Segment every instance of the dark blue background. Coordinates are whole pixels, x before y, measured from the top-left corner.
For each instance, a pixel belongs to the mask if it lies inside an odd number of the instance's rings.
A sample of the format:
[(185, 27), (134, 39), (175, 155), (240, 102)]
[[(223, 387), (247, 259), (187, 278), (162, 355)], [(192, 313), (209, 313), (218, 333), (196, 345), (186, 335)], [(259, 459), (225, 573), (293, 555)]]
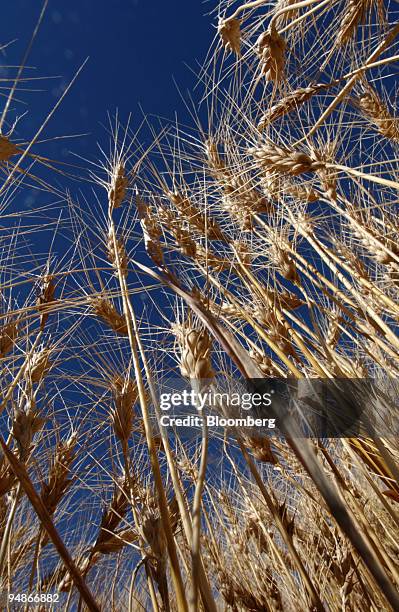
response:
[[(28, 88), (41, 88), (42, 92), (19, 92), (18, 97), (29, 105), (13, 105), (14, 112), (21, 113), (28, 110), (29, 114), (18, 127), (18, 137), (26, 139), (33, 135), (69, 80), (86, 57), (90, 59), (73, 88), (45, 131), (45, 137), (90, 132), (91, 136), (76, 140), (63, 142), (40, 149), (40, 153), (51, 154), (64, 161), (69, 150), (89, 156), (96, 151), (96, 139), (104, 135), (99, 123), (107, 124), (107, 111), (114, 112), (117, 107), (122, 121), (133, 111), (133, 124), (139, 124), (142, 114), (139, 104), (145, 113), (172, 118), (176, 110), (183, 121), (188, 117), (173, 78), (186, 97), (194, 87), (197, 79), (186, 63), (197, 72), (215, 33), (211, 17), (206, 13), (213, 8), (210, 3), (199, 0), (111, 0), (50, 0), (45, 17), (27, 64), (36, 70), (28, 70), (23, 74), (38, 76), (61, 76), (59, 78), (31, 83)], [(39, 0), (3, 0), (0, 27), (0, 45), (17, 38), (17, 41), (0, 54), (0, 78), (15, 75), (15, 70), (5, 68), (9, 64), (19, 65), (43, 3)], [(14, 115), (9, 114), (10, 122)]]

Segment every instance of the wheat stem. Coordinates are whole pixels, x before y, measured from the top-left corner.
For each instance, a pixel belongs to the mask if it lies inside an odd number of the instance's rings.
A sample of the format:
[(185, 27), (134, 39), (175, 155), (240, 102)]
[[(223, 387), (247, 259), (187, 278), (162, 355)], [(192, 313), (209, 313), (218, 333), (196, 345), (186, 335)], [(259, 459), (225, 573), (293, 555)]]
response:
[(207, 464), (208, 448), (208, 433), (207, 429), (206, 418), (202, 418), (202, 444), (200, 465), (194, 495), (192, 510), (192, 531), (191, 548), (192, 570), (192, 586), (191, 599), (190, 603), (192, 612), (198, 611), (199, 570), (201, 561), (200, 551), (201, 519), (201, 515), (202, 493), (205, 481)]
[(174, 541), (169, 518), (169, 513), (156, 450), (152, 433), (147, 401), (138, 353), (137, 352), (136, 337), (138, 333), (135, 315), (128, 294), (128, 290), (126, 284), (126, 279), (121, 269), (119, 258), (115, 228), (111, 212), (110, 210), (109, 218), (110, 234), (114, 243), (114, 249), (119, 282), (121, 291), (125, 318), (128, 330), (128, 334), (141, 408), (142, 408), (145, 431), (155, 483), (158, 495), (159, 507), (166, 539), (171, 566), (172, 577), (175, 589), (178, 608), (183, 612), (187, 612), (187, 604)]

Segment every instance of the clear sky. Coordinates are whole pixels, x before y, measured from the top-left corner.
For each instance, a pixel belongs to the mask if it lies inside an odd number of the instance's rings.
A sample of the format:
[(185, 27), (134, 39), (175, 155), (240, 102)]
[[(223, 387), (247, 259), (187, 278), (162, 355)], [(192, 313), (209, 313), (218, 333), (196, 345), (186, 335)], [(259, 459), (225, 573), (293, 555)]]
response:
[[(57, 146), (58, 156), (64, 156), (70, 148), (89, 157), (94, 152), (97, 138), (103, 136), (99, 123), (106, 123), (106, 113), (118, 108), (121, 119), (131, 112), (140, 117), (139, 103), (146, 113), (173, 118), (175, 110), (184, 118), (184, 108), (178, 90), (173, 81), (174, 78), (183, 92), (192, 90), (197, 78), (184, 63), (195, 69), (196, 63), (203, 60), (215, 32), (212, 18), (206, 13), (214, 7), (213, 3), (196, 0), (70, 0), (49, 0), (47, 11), (28, 62), (35, 70), (25, 72), (37, 76), (61, 76), (55, 80), (40, 81), (28, 87), (44, 90), (40, 92), (20, 93), (19, 97), (29, 106), (18, 105), (18, 113), (29, 111), (18, 131), (18, 136), (30, 136), (40, 123), (76, 70), (88, 55), (90, 59), (74, 87), (46, 130), (46, 136), (91, 132), (91, 137)], [(0, 54), (0, 77), (12, 76), (13, 71), (4, 66), (19, 64), (43, 4), (42, 0), (3, 0), (0, 27), (0, 44), (17, 40)], [(56, 153), (52, 144), (46, 154)]]

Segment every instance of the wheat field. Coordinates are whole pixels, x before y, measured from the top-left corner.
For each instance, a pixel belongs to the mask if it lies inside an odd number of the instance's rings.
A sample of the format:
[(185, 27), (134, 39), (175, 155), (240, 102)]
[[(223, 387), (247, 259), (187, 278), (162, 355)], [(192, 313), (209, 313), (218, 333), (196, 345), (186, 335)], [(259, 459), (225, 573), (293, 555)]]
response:
[[(224, 0), (206, 6), (214, 40), (197, 74), (202, 110), (191, 108), (192, 125), (145, 120), (137, 131), (131, 119), (109, 114), (97, 157), (67, 165), (45, 156), (46, 125), (72, 88), (79, 88), (80, 69), (30, 139), (10, 114), (21, 86), (28, 84), (26, 56), (2, 86), (0, 110), (1, 299), (0, 603), (3, 610), (203, 611), (207, 612), (399, 611), (399, 416), (397, 407), (399, 360), (398, 110), (397, 106), (398, 10), (394, 2), (379, 0), (258, 0), (243, 2)], [(326, 383), (334, 392), (336, 414), (323, 414), (336, 428), (301, 433), (297, 418), (273, 400), (269, 414), (278, 426), (271, 434), (243, 427), (210, 428), (205, 417), (192, 432), (167, 424), (159, 390), (176, 381), (197, 394), (225, 392), (213, 409), (221, 417), (231, 417), (226, 401), (244, 384), (254, 380), (310, 390)], [(319, 411), (314, 399), (305, 393), (301, 399), (306, 417)], [(28, 210), (24, 205), (24, 193), (34, 188), (41, 203)], [(354, 410), (354, 430), (343, 425), (349, 410)], [(193, 411), (208, 413), (207, 404)]]

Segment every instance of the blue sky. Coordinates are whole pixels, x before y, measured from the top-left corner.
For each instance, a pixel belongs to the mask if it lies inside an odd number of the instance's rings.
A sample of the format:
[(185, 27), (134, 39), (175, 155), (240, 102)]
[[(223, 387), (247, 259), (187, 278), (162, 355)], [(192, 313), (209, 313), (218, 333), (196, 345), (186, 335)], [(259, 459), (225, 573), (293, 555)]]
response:
[[(176, 110), (183, 120), (187, 117), (179, 92), (173, 81), (174, 78), (183, 92), (192, 91), (197, 79), (184, 62), (193, 68), (205, 57), (214, 33), (213, 19), (207, 14), (215, 5), (199, 0), (111, 0), (50, 0), (45, 17), (32, 51), (28, 64), (36, 69), (26, 72), (37, 76), (59, 76), (59, 78), (34, 83), (42, 92), (21, 93), (19, 97), (30, 105), (18, 107), (18, 112), (29, 111), (20, 126), (20, 135), (26, 137), (33, 133), (70, 79), (86, 57), (90, 58), (73, 89), (66, 98), (61, 109), (54, 117), (46, 130), (46, 136), (91, 132), (91, 136), (77, 141), (72, 141), (45, 151), (63, 157), (71, 147), (76, 152), (90, 156), (95, 153), (95, 142), (105, 134), (99, 125), (106, 122), (106, 112), (118, 109), (122, 119), (132, 111), (138, 122), (141, 116), (140, 105), (145, 113), (172, 118)], [(0, 44), (16, 39), (0, 56), (0, 76), (10, 76), (13, 72), (3, 67), (12, 64), (17, 65), (21, 59), (42, 6), (42, 0), (3, 0), (0, 28)]]

